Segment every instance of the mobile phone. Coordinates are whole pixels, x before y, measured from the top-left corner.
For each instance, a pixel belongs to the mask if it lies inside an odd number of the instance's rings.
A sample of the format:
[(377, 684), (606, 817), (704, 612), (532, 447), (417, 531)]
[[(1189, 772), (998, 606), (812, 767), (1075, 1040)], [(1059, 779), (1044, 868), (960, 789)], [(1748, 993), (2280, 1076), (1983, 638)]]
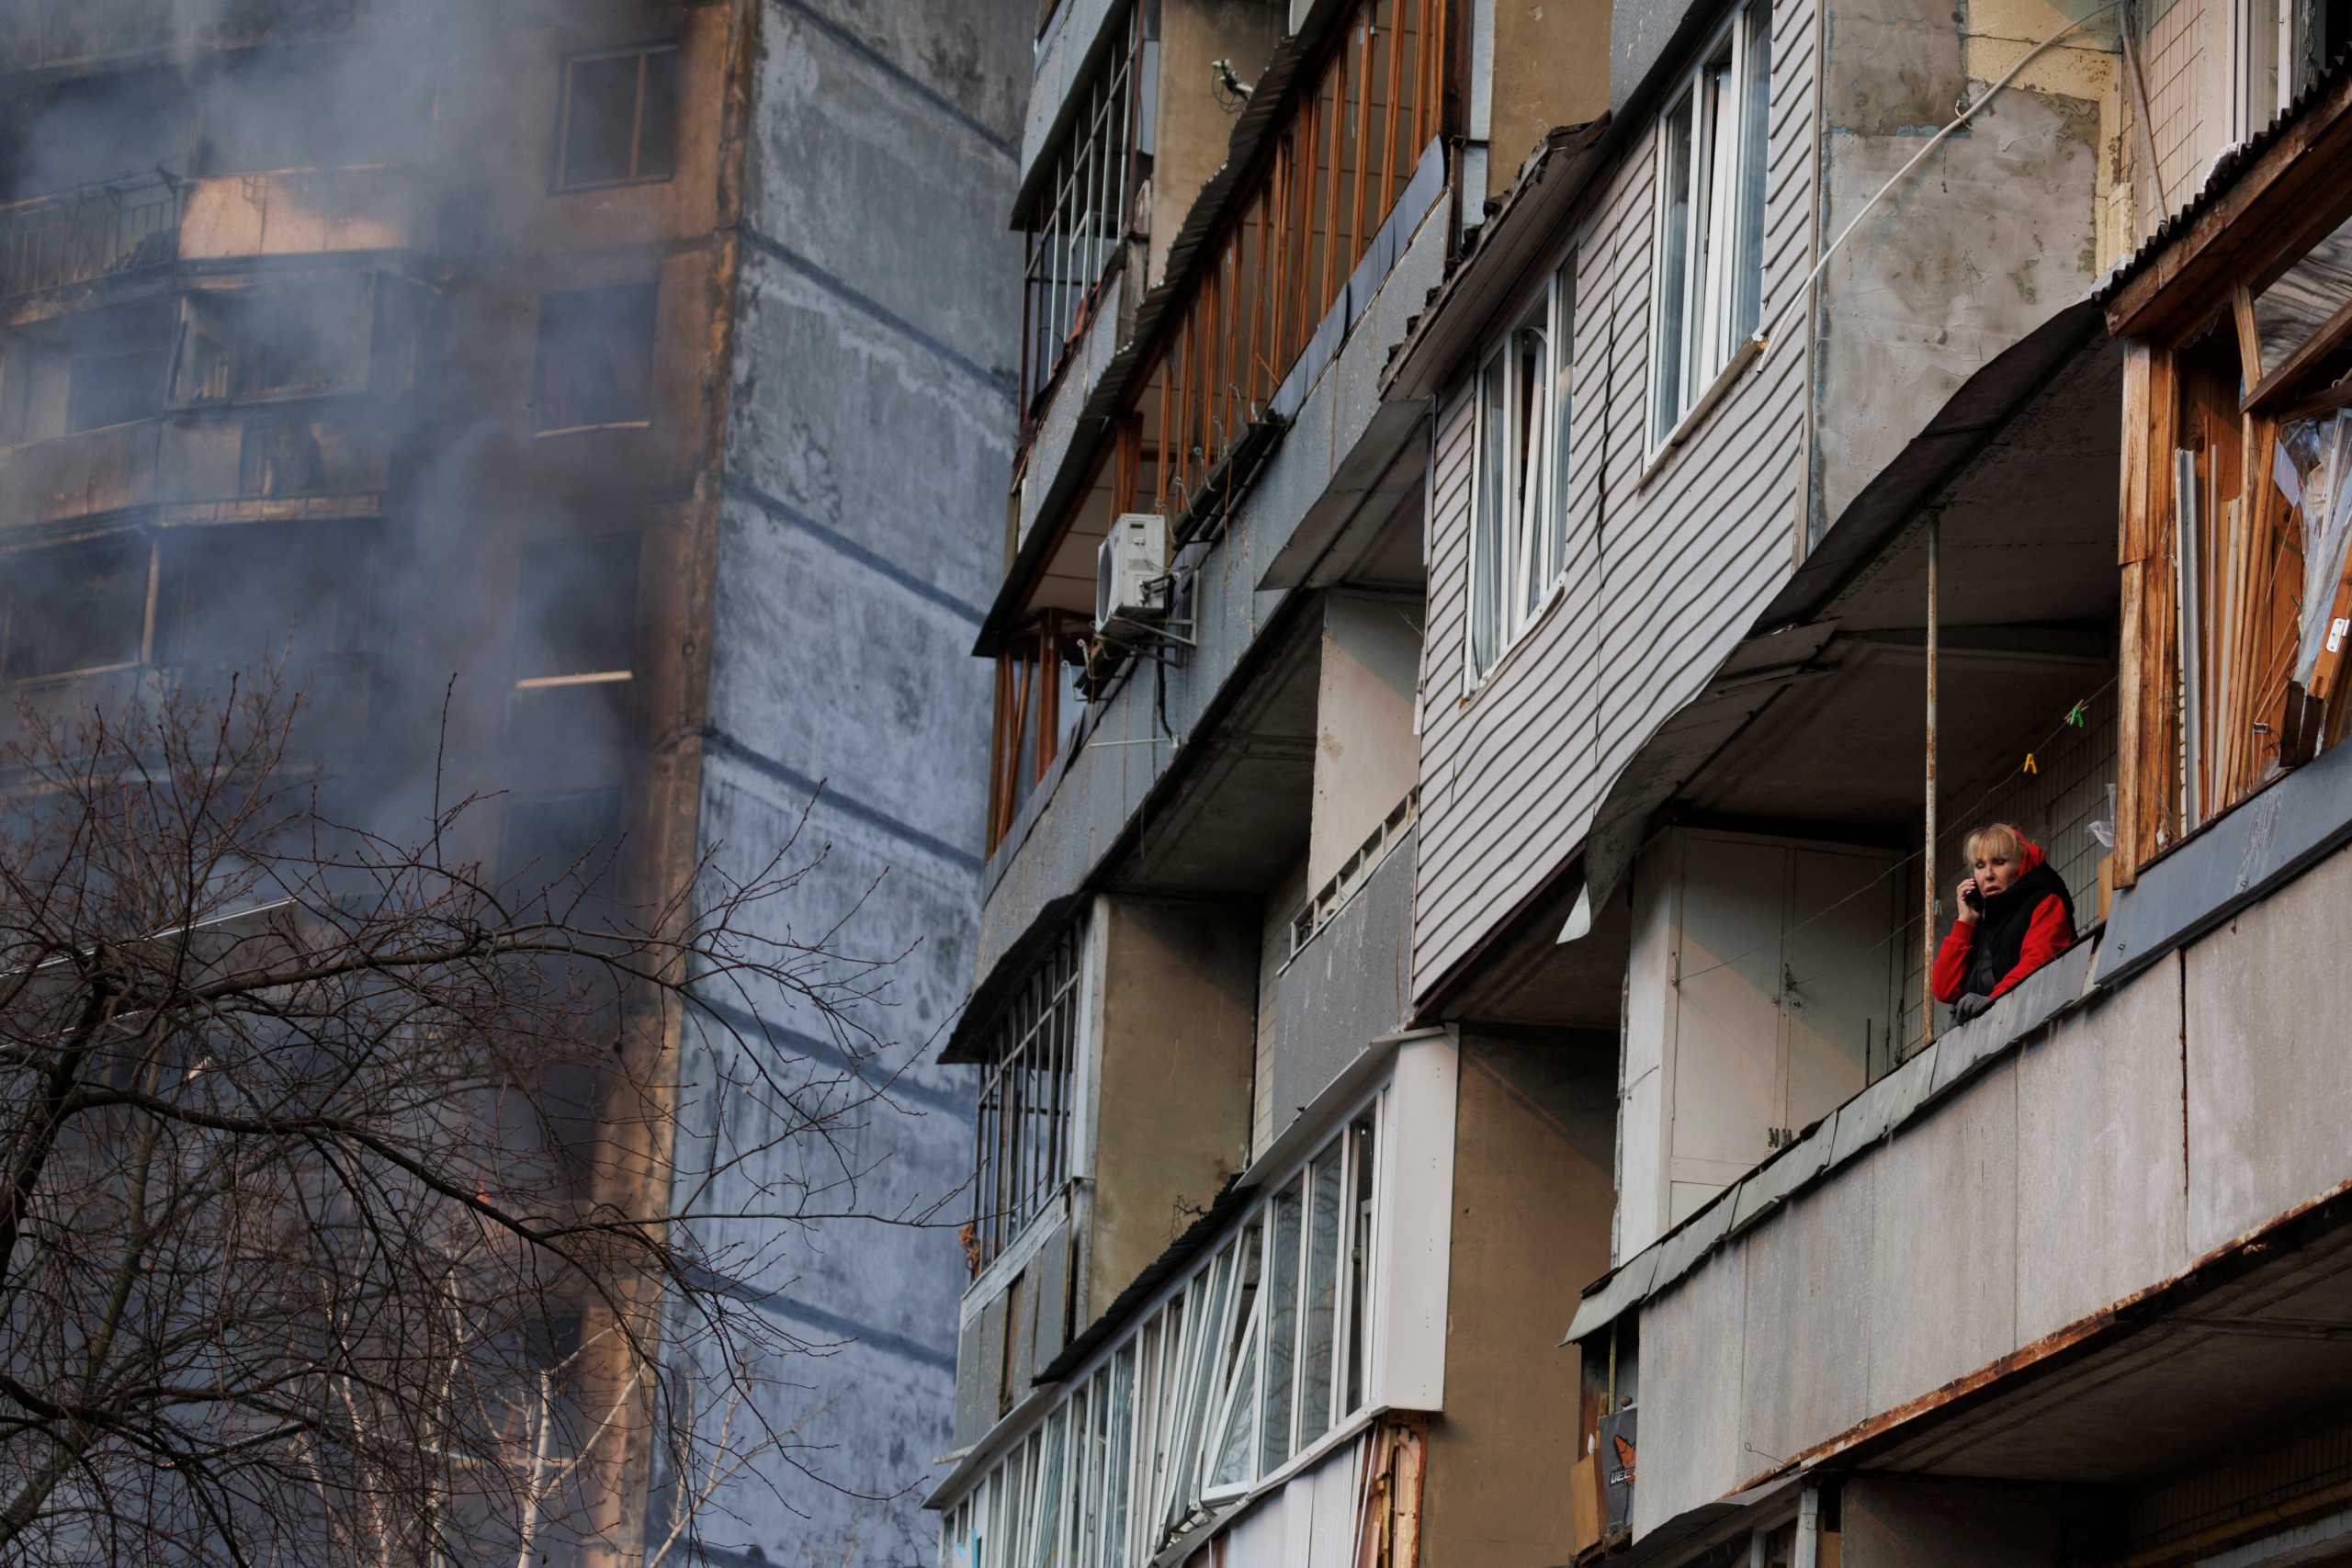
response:
[(1981, 912), (1984, 907), (1984, 900), (1979, 887), (1973, 884), (1964, 896), (1965, 900), (1970, 907)]

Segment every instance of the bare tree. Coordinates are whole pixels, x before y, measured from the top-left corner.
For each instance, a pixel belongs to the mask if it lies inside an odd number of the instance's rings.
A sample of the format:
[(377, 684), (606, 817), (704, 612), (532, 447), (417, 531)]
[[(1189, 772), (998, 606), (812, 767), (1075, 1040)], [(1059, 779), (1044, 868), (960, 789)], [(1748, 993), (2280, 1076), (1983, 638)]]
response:
[[(212, 710), (182, 700), (63, 733), (25, 716), (0, 764), (0, 1562), (432, 1564), (677, 1557), (732, 1483), (811, 1462), (803, 1436), (764, 1425), (749, 1395), (801, 1346), (741, 1303), (732, 1282), (768, 1266), (798, 1227), (838, 1221), (931, 1224), (933, 1214), (863, 1215), (845, 1129), (888, 1100), (872, 1018), (889, 964), (838, 952), (845, 909), (795, 935), (815, 855), (787, 843), (749, 881), (701, 863), (640, 908), (605, 896), (613, 844), (501, 886), (454, 852), (485, 802), (436, 803), (410, 836), (333, 818), (287, 747), (296, 705), (266, 682)], [(728, 1019), (778, 1016), (828, 1033), (848, 1066), (818, 1067)], [(763, 1207), (705, 1215), (715, 1177)]]

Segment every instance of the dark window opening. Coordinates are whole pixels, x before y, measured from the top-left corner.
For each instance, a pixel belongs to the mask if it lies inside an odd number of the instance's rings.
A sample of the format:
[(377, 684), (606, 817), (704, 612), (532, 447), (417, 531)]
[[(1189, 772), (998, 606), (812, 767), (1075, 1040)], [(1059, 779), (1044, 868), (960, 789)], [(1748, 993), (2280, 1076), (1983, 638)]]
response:
[(544, 540), (526, 547), (517, 592), (515, 618), (516, 681), (523, 686), (563, 683), (586, 679), (626, 679), (633, 668), (639, 562), (639, 535), (626, 533), (587, 538)]
[(159, 660), (176, 666), (249, 670), (283, 659), (290, 662), (299, 680), (301, 666), (323, 656), (362, 646), (369, 541), (350, 525), (311, 524), (204, 528), (176, 531), (167, 548), (158, 609), (157, 647)]
[(566, 62), (560, 136), (560, 189), (672, 178), (675, 169), (680, 53), (674, 43), (576, 57)]
[(0, 639), (0, 679), (17, 681), (135, 664), (143, 657), (152, 549), (143, 536), (120, 534), (9, 556), (0, 572), (5, 581), (5, 637)]
[(183, 330), (185, 345), (175, 400), (185, 402), (285, 400), (360, 390), (366, 387), (372, 322), (359, 278), (333, 283), (278, 288), (251, 295), (189, 298)]
[(977, 1104), (975, 1209), (967, 1251), (975, 1271), (986, 1266), (1056, 1201), (1071, 1171), (1070, 1131), (1073, 1076), (1079, 1047), (1079, 986), (1084, 927), (1076, 924), (1063, 930), (1007, 1005), (986, 1048), (983, 1080)]
[(548, 293), (540, 299), (535, 398), (536, 428), (543, 432), (647, 422), (650, 418), (658, 284), (644, 284)]
[(200, 173), (212, 175), (301, 168), (356, 167), (404, 162), (421, 153), (435, 119), (432, 73), (404, 69), (387, 70), (379, 52), (348, 44), (281, 45), (221, 57), (201, 88)]
[(502, 895), (526, 918), (553, 918), (583, 926), (594, 926), (609, 909), (617, 889), (623, 798), (619, 788), (607, 788), (513, 797), (505, 807), (497, 863)]
[(164, 367), (163, 346), (160, 343), (127, 347), (112, 346), (74, 354), (69, 358), (65, 427), (68, 434), (107, 427), (152, 417), (161, 410)]

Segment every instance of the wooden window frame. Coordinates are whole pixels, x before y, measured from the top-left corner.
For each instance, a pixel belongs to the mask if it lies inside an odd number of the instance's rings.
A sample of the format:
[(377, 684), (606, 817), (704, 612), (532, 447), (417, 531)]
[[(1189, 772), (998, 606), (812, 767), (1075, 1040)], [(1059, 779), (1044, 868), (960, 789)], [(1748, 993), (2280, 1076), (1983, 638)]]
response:
[[(686, 101), (682, 39), (668, 39), (567, 54), (561, 61), (551, 186), (557, 195), (668, 182), (677, 177), (678, 129), (684, 119), (683, 106)], [(574, 73), (579, 66), (634, 57), (638, 69), (629, 139), (629, 174), (613, 178), (572, 180), (568, 166), (575, 97)], [(650, 60), (661, 54), (674, 55), (680, 74), (674, 102), (679, 111), (672, 128), (672, 168), (664, 174), (639, 173), (645, 145), (645, 114)]]

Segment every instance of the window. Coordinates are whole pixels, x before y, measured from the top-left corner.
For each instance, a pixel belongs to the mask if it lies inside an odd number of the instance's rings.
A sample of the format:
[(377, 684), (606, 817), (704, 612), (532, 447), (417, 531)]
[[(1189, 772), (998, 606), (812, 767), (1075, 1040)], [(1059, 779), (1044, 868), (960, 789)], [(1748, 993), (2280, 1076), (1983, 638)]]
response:
[(1662, 118), (1658, 133), (1653, 272), (1650, 442), (1661, 448), (1758, 324), (1770, 74), (1769, 0), (1749, 0), (1711, 45)]
[(950, 1511), (949, 1540), (965, 1553), (952, 1560), (1008, 1568), (1105, 1568), (1148, 1561), (1209, 1506), (1244, 1495), (1369, 1404), (1372, 1328), (1377, 1309), (1375, 1134), (1389, 1100), (1382, 1089), (1303, 1166), (1272, 1184), (1225, 1239), (1160, 1296), (1098, 1361), (1069, 1381), (1068, 1396)]
[(1069, 611), (1046, 610), (1034, 616), (998, 657), (987, 847), (992, 852), (1012, 827), (1025, 803), (1059, 757), (1067, 728), (1081, 710), (1078, 679), (1083, 668), (1082, 640), (1092, 629), (1088, 616)]
[[(1128, 207), (1139, 178), (1137, 122), (1156, 48), (1140, 38), (1146, 7), (1133, 4), (1114, 51), (1075, 97), (1080, 108), (1050, 156), (1051, 177), (1023, 225), (1027, 237), (1024, 301), (1023, 409), (1028, 410), (1055, 376), (1068, 348), (1092, 316), (1087, 308), (1097, 283), (1108, 273), (1125, 232)], [(1139, 50), (1145, 69), (1136, 69)]]
[(0, 638), (0, 680), (16, 681), (92, 671), (136, 664), (144, 659), (153, 553), (149, 541), (134, 534), (120, 533), (0, 558), (0, 581), (5, 581), (5, 638)]
[(516, 684), (521, 689), (625, 681), (632, 676), (641, 536), (624, 533), (578, 539), (556, 539), (529, 544), (524, 551), (516, 599), (514, 637)]
[(616, 886), (623, 817), (623, 795), (616, 787), (511, 797), (505, 807), (497, 861), (501, 891), (529, 919), (556, 918), (588, 926), (607, 910)]
[(1062, 931), (1009, 1003), (988, 1045), (977, 1114), (974, 1243), (980, 1266), (991, 1260), (1057, 1197), (1071, 1170), (1069, 1131), (1074, 1111), (1072, 1092), (1078, 1049), (1079, 996), (1084, 927), (1074, 924)]
[(66, 432), (78, 433), (151, 418), (161, 410), (165, 344), (154, 343), (92, 347), (73, 355), (68, 361)]
[(564, 190), (671, 178), (675, 173), (680, 51), (675, 42), (578, 56), (566, 60), (559, 134), (558, 187)]
[(175, 529), (167, 535), (158, 601), (157, 659), (175, 666), (251, 670), (282, 657), (298, 665), (363, 644), (369, 536), (353, 525), (313, 523)]
[(1481, 373), (1478, 387), (1477, 462), (1471, 567), (1471, 676), (1481, 677), (1533, 618), (1566, 567), (1575, 265), (1573, 255), (1554, 276), (1544, 303), (1506, 340)]
[(542, 433), (646, 423), (650, 420), (658, 284), (644, 284), (548, 293), (540, 299), (535, 407), (537, 428)]

